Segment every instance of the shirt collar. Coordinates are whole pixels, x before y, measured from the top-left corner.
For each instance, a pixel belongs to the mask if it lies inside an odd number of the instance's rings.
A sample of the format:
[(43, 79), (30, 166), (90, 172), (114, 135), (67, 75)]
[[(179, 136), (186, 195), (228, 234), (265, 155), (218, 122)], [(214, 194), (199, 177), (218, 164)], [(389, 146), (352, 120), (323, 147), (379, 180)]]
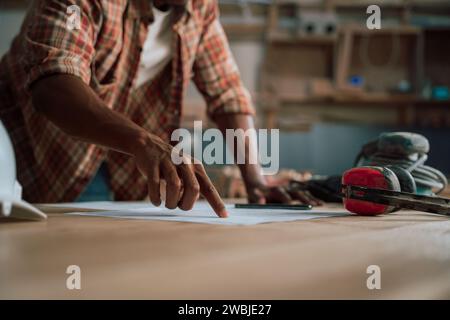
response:
[[(153, 16), (152, 5), (149, 0), (130, 0), (130, 13), (133, 18), (146, 19), (153, 20)], [(193, 7), (192, 0), (188, 0), (185, 7), (175, 7), (175, 11), (179, 13), (180, 15), (185, 12), (191, 15), (193, 14)]]

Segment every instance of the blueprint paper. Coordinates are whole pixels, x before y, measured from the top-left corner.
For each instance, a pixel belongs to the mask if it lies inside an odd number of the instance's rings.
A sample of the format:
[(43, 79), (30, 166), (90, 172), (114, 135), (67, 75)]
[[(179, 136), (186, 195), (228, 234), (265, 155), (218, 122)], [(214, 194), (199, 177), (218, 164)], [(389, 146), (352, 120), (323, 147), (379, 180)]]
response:
[(261, 209), (241, 209), (234, 208), (234, 205), (226, 205), (229, 214), (228, 218), (218, 218), (207, 203), (197, 203), (191, 211), (183, 211), (179, 209), (171, 210), (162, 207), (157, 207), (147, 204), (147, 207), (124, 209), (115, 210), (91, 212), (80, 212), (66, 213), (71, 215), (88, 216), (104, 217), (124, 219), (151, 220), (185, 222), (210, 224), (229, 225), (251, 225), (274, 222), (283, 222), (314, 219), (327, 217), (346, 216), (350, 214), (343, 209), (321, 209), (319, 208), (311, 210)]

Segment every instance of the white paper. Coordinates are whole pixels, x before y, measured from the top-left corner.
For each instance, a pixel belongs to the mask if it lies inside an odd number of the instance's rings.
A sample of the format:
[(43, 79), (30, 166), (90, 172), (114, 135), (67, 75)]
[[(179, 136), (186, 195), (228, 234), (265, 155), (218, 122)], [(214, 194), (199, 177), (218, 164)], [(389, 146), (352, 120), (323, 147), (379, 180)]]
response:
[(90, 210), (111, 211), (124, 210), (154, 207), (147, 201), (129, 201), (131, 202), (123, 201), (94, 201), (90, 202), (78, 202), (64, 203), (42, 204), (38, 205), (45, 208), (68, 209), (83, 209)]
[(186, 222), (225, 225), (253, 225), (262, 223), (279, 222), (283, 222), (314, 219), (327, 217), (346, 216), (350, 214), (343, 209), (328, 210), (319, 208), (311, 210), (261, 209), (241, 209), (234, 208), (234, 205), (226, 205), (229, 214), (228, 218), (218, 218), (207, 203), (200, 202), (196, 204), (191, 211), (183, 211), (179, 209), (171, 210), (162, 207), (155, 207), (150, 204), (145, 207), (126, 209), (122, 209), (110, 211), (84, 212), (80, 212), (66, 213), (72, 215), (105, 217), (125, 219), (152, 220)]

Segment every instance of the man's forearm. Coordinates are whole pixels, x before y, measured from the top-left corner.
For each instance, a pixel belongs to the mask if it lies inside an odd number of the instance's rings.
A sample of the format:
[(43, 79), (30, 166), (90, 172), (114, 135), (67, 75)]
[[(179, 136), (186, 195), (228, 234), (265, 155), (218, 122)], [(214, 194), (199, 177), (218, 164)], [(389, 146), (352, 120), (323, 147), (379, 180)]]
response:
[(147, 134), (143, 129), (119, 113), (107, 108), (94, 91), (77, 77), (69, 75), (54, 75), (42, 79), (36, 82), (31, 89), (33, 103), (36, 109), (44, 115), (53, 123), (63, 131), (69, 135), (86, 142), (101, 145), (123, 153), (134, 154), (134, 150), (144, 144)]
[[(237, 143), (234, 149), (234, 157), (236, 162), (237, 154), (240, 153), (245, 154), (245, 164), (238, 164), (243, 178), (246, 185), (250, 184), (254, 185), (259, 184), (264, 184), (265, 180), (261, 172), (261, 168), (259, 164), (249, 163), (251, 148), (254, 148), (253, 152), (256, 152), (255, 156), (257, 157), (257, 141), (250, 141), (249, 139), (254, 139), (257, 137), (251, 136), (247, 139), (245, 139), (245, 150), (241, 150), (237, 149), (243, 144)], [(231, 114), (227, 115), (222, 115), (215, 120), (219, 128), (224, 135), (226, 134), (226, 129), (242, 129), (245, 131), (249, 129), (254, 129), (254, 122), (252, 116), (243, 114)]]
[(127, 118), (118, 113), (107, 108), (92, 90), (76, 77), (63, 75), (41, 79), (32, 86), (32, 96), (35, 108), (66, 133), (72, 136), (90, 143), (101, 145), (134, 156), (136, 165), (139, 170), (147, 179), (150, 199), (154, 205), (159, 206), (162, 200), (160, 191), (165, 180), (166, 190), (165, 206), (170, 209), (178, 207), (183, 210), (190, 210), (201, 194), (204, 196), (218, 216), (225, 218), (228, 214), (222, 200), (207, 175), (202, 165), (191, 165), (192, 161), (176, 165), (171, 161), (172, 147), (157, 136), (147, 132)]

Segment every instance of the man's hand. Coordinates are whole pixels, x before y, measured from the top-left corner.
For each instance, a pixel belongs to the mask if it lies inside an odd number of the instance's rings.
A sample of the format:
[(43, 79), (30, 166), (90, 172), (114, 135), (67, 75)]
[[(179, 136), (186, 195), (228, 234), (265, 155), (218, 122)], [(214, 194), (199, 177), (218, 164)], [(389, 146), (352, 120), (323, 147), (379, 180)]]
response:
[(225, 207), (216, 190), (207, 176), (202, 165), (192, 164), (182, 164), (176, 167), (171, 160), (171, 146), (142, 128), (121, 114), (108, 108), (92, 89), (75, 76), (67, 75), (53, 75), (37, 81), (32, 87), (32, 95), (34, 107), (67, 134), (73, 137), (86, 142), (104, 146), (113, 150), (134, 156), (140, 170), (148, 179), (150, 200), (156, 205), (161, 204), (160, 193), (160, 184), (162, 180), (166, 180), (166, 207), (171, 208), (179, 207), (184, 210), (190, 210), (201, 192), (219, 217), (227, 217)]
[[(248, 163), (238, 165), (241, 171), (241, 174), (245, 184), (248, 196), (249, 203), (286, 203), (301, 202), (305, 204), (318, 205), (322, 205), (321, 201), (315, 198), (307, 191), (299, 191), (291, 190), (287, 187), (281, 186), (269, 186), (261, 173), (261, 168), (259, 164), (252, 164)], [(222, 133), (225, 134), (226, 130), (239, 128), (245, 130), (254, 128), (252, 116), (239, 114), (229, 114), (220, 116), (215, 119)], [(250, 142), (247, 138), (245, 141), (245, 150), (239, 150), (235, 147), (235, 153), (238, 152), (245, 155), (245, 159), (249, 159), (249, 150), (258, 143), (255, 141)], [(242, 144), (238, 144), (240, 147)]]
[(208, 177), (202, 164), (193, 163), (195, 159), (191, 158), (178, 165), (174, 164), (171, 157), (173, 147), (154, 135), (148, 134), (143, 143), (134, 153), (137, 165), (142, 174), (146, 176), (148, 181), (149, 197), (152, 203), (158, 207), (161, 203), (161, 199), (160, 188), (162, 184), (162, 180), (165, 180), (166, 188), (166, 199), (165, 204), (167, 208), (172, 209), (178, 207), (183, 210), (191, 210), (194, 204), (198, 200), (200, 193), (204, 196), (219, 217), (227, 217), (228, 215), (223, 202), (215, 188)]
[(313, 196), (307, 191), (290, 190), (290, 188), (283, 186), (268, 186), (264, 183), (255, 183), (247, 185), (247, 189), (248, 199), (249, 203), (256, 203), (260, 204), (271, 203), (283, 203), (288, 204), (298, 202), (315, 206), (324, 204), (323, 202), (317, 199)]

